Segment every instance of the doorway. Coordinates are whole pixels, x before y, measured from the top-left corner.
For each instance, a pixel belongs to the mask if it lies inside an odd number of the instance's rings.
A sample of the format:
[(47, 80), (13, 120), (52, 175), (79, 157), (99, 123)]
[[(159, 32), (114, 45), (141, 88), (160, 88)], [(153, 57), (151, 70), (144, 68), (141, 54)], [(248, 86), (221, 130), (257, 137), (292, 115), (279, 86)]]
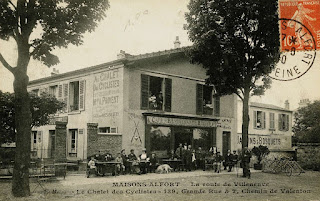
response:
[(184, 145), (186, 142), (188, 145), (192, 145), (193, 148), (193, 129), (191, 128), (187, 128), (175, 127), (174, 130), (175, 140), (174, 147), (174, 151), (179, 145), (179, 143), (182, 143)]
[(222, 137), (222, 153), (224, 157), (227, 153), (227, 151), (231, 149), (230, 137), (231, 133), (232, 132), (224, 131), (223, 130)]

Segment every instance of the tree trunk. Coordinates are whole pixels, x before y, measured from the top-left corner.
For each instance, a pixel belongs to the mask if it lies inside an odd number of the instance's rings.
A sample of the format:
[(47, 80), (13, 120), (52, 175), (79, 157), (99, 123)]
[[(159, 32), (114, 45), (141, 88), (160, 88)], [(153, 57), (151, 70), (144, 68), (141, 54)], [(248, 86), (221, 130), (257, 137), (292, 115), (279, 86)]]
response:
[[(245, 147), (248, 147), (248, 136), (249, 118), (249, 98), (250, 92), (249, 88), (245, 88), (244, 91), (243, 103), (242, 118), (242, 154), (243, 156), (243, 151)], [(243, 170), (244, 172), (244, 169)]]
[(28, 40), (22, 37), (18, 44), (18, 59), (17, 66), (13, 72), (14, 76), (14, 84), (13, 82), (15, 97), (15, 116), (16, 138), (16, 147), (14, 168), (13, 173), (12, 188), (12, 192), (15, 197), (24, 197), (30, 195), (29, 176), (30, 159), (31, 145), (31, 120), (30, 101), (29, 96), (27, 90), (29, 79), (27, 75), (27, 68), (30, 60)]

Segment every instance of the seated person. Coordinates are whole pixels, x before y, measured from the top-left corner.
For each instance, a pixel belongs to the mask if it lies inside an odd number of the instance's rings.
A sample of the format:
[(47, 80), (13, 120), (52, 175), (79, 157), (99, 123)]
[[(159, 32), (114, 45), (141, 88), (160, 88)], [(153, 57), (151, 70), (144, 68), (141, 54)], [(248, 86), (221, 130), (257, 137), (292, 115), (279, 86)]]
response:
[(122, 149), (121, 151), (121, 155), (123, 162), (124, 167), (125, 165), (125, 172), (123, 173), (127, 173), (131, 171), (130, 164), (128, 161), (128, 159), (125, 153), (125, 149)]
[(132, 163), (131, 164), (130, 167), (131, 165), (130, 169), (131, 167), (131, 173), (140, 173), (139, 164), (137, 161), (138, 158), (137, 157), (134, 153), (134, 149), (132, 149), (131, 148), (130, 153), (128, 156), (128, 162)]
[(172, 160), (177, 160), (178, 158), (179, 157), (175, 154), (174, 150), (170, 150), (172, 151), (169, 153), (169, 159)]
[(140, 165), (140, 173), (145, 174), (147, 173), (147, 161), (149, 161), (149, 159), (147, 155), (146, 150), (145, 148), (142, 149), (142, 153), (139, 157)]
[(95, 160), (93, 156), (92, 156), (90, 161), (88, 163), (89, 168), (87, 176), (88, 178), (91, 172), (92, 172), (96, 173), (96, 169)]
[(95, 155), (95, 160), (100, 161), (104, 161), (105, 158), (104, 157), (101, 153), (101, 151), (97, 151), (99, 152)]
[(105, 161), (112, 161), (114, 159), (110, 153), (107, 153), (105, 156)]
[(220, 173), (221, 167), (221, 163), (223, 160), (223, 159), (219, 151), (218, 151), (214, 157), (213, 161), (214, 171), (218, 173)]
[(125, 172), (125, 168), (121, 154), (122, 153), (118, 153), (116, 159), (115, 157), (115, 162), (116, 162), (120, 163), (116, 165), (117, 169), (117, 173), (123, 173)]
[(158, 162), (158, 158), (157, 158), (155, 153), (152, 153), (152, 154), (149, 161), (150, 161), (149, 168), (150, 168), (150, 172), (155, 172), (155, 171), (159, 164)]

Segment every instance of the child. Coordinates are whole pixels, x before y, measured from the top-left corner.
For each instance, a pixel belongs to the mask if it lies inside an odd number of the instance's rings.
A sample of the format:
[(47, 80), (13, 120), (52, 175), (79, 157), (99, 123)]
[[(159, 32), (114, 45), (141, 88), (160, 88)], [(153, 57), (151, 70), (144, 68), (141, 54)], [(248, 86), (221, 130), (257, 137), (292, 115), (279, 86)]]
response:
[(120, 173), (124, 173), (125, 172), (125, 168), (121, 154), (122, 153), (118, 153), (116, 158), (115, 161), (115, 162), (119, 162), (120, 163), (116, 165), (117, 167), (117, 172)]
[(89, 168), (92, 169), (96, 169), (95, 162), (95, 161), (94, 157), (91, 157), (91, 159), (88, 163)]

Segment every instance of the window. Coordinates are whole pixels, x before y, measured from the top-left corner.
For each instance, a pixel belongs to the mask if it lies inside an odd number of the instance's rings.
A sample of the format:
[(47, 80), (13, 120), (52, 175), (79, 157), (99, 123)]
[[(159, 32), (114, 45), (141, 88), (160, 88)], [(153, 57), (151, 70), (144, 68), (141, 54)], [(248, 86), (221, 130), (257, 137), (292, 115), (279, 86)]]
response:
[(32, 92), (30, 93), (36, 94), (34, 95), (39, 96), (39, 89), (34, 89), (30, 91)]
[(279, 114), (278, 118), (279, 117), (278, 121), (279, 123), (278, 127), (279, 125), (279, 130), (282, 131), (288, 131), (289, 129), (289, 115), (285, 114)]
[(32, 131), (32, 135), (33, 143), (36, 144), (37, 142), (37, 131)]
[(84, 110), (85, 102), (85, 80), (82, 80), (78, 81), (74, 81), (69, 83), (65, 83), (57, 86), (58, 90), (57, 94), (58, 98), (58, 100), (64, 102), (66, 106), (63, 110), (62, 112), (66, 112), (79, 111)]
[(166, 153), (170, 153), (170, 149), (171, 141), (170, 142), (171, 136), (171, 128), (169, 127), (159, 127), (151, 126), (150, 131), (150, 135), (151, 151), (156, 153), (157, 157), (168, 157)]
[(69, 111), (72, 111), (79, 110), (79, 81), (74, 81), (76, 82), (70, 82), (69, 87)]
[(164, 78), (151, 76), (142, 74), (141, 77), (141, 109), (146, 109), (166, 111), (171, 111), (171, 98), (172, 84), (172, 80), (168, 78)]
[(68, 148), (69, 146), (68, 152), (69, 150), (69, 156), (74, 157), (78, 156), (77, 155), (77, 146), (78, 130), (76, 129), (70, 129), (69, 132), (69, 144)]
[(102, 134), (117, 133), (118, 129), (117, 127), (99, 127), (99, 133)]
[(265, 129), (265, 112), (259, 111), (254, 111), (254, 128), (259, 129)]
[(197, 114), (202, 114), (211, 115), (213, 114), (212, 97), (212, 92), (213, 88), (214, 87), (205, 85), (199, 84), (197, 84), (196, 99), (196, 109)]
[(275, 130), (275, 117), (274, 113), (269, 113), (270, 117), (270, 128), (271, 130)]
[(58, 86), (56, 85), (52, 86), (50, 86), (49, 89), (49, 95), (55, 97), (57, 97), (57, 90)]

